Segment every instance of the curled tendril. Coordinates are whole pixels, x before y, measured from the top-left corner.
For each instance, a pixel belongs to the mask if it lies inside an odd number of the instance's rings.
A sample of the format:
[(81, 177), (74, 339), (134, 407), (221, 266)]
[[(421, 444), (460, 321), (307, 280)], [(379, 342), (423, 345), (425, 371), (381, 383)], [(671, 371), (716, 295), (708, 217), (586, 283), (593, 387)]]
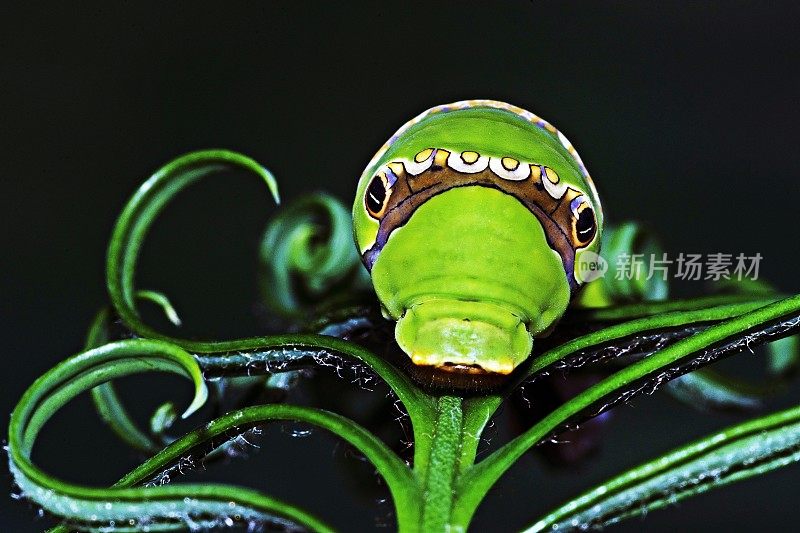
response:
[[(26, 392), (11, 416), (9, 439), (10, 468), (19, 487), (48, 511), (72, 521), (79, 527), (90, 526), (94, 523), (114, 523), (154, 529), (192, 523), (209, 524), (208, 517), (236, 517), (236, 521), (259, 520), (286, 525), (293, 524), (318, 530), (329, 530), (327, 526), (313, 517), (287, 504), (245, 489), (220, 485), (197, 485), (166, 487), (128, 488), (145, 466), (123, 480), (115, 489), (98, 489), (71, 484), (53, 477), (40, 470), (30, 460), (35, 439), (45, 422), (62, 406), (77, 395), (108, 380), (140, 372), (164, 371), (187, 375), (195, 385), (194, 399), (182, 416), (187, 417), (205, 402), (207, 391), (199, 366), (191, 355), (174, 345), (159, 341), (135, 339), (106, 344), (68, 359), (38, 379)], [(169, 447), (154, 458), (156, 463), (174, 458)], [(172, 448), (177, 449), (182, 447), (177, 443)]]
[(295, 317), (320, 311), (319, 307), (322, 302), (329, 307), (347, 305), (359, 291), (366, 291), (369, 286), (369, 279), (352, 244), (351, 214), (339, 201), (329, 195), (317, 193), (305, 197), (293, 203), (273, 218), (266, 228), (259, 251), (259, 259), (262, 271), (261, 284), (262, 295), (271, 310), (288, 317)]
[(219, 523), (216, 517), (235, 518), (236, 523), (244, 521), (271, 522), (285, 527), (293, 524), (319, 531), (331, 530), (327, 525), (303, 511), (257, 492), (238, 487), (215, 485), (156, 486), (132, 488), (191, 455), (194, 449), (209, 442), (207, 449), (212, 450), (222, 445), (230, 438), (255, 425), (274, 420), (290, 420), (313, 424), (342, 437), (367, 457), (383, 476), (397, 502), (407, 505), (407, 499), (414, 494), (408, 490), (411, 474), (403, 462), (375, 437), (348, 419), (320, 410), (292, 406), (268, 405), (232, 412), (177, 440), (125, 477), (111, 489), (97, 489), (73, 485), (49, 476), (30, 462), (30, 455), (38, 432), (55, 411), (77, 395), (107, 380), (145, 371), (166, 371), (186, 374), (195, 383), (195, 398), (182, 417), (187, 417), (202, 405), (208, 395), (200, 368), (191, 355), (174, 345), (160, 341), (135, 339), (111, 343), (77, 355), (60, 364), (34, 383), (25, 394), (12, 415), (9, 438), (12, 471), (21, 490), (52, 513), (81, 525), (90, 515), (92, 522), (132, 522), (137, 526), (156, 530), (162, 526), (195, 524), (212, 525)]
[(123, 209), (113, 231), (107, 255), (107, 284), (111, 299), (117, 313), (132, 329), (143, 336), (156, 337), (156, 333), (140, 321), (136, 308), (134, 282), (136, 261), (143, 241), (154, 220), (172, 198), (179, 192), (204, 176), (228, 168), (239, 168), (251, 171), (265, 182), (275, 201), (279, 203), (277, 183), (270, 172), (248, 157), (226, 150), (206, 150), (187, 154), (172, 161), (157, 171), (140, 187)]
[[(174, 415), (174, 406), (170, 403), (163, 404), (159, 409), (159, 419), (158, 431), (151, 431), (151, 435), (141, 430), (129, 415), (117, 394), (112, 381), (101, 384), (91, 390), (92, 400), (101, 418), (121, 440), (133, 448), (148, 453), (156, 453), (173, 439), (164, 434), (174, 420), (175, 416), (165, 417), (168, 412)], [(84, 348), (88, 350), (99, 347), (113, 340), (111, 331), (114, 324), (114, 317), (111, 309), (103, 308), (95, 317), (90, 326)], [(180, 325), (180, 319), (166, 296), (154, 291), (136, 291), (137, 298), (153, 302), (161, 308), (172, 323), (176, 325)]]

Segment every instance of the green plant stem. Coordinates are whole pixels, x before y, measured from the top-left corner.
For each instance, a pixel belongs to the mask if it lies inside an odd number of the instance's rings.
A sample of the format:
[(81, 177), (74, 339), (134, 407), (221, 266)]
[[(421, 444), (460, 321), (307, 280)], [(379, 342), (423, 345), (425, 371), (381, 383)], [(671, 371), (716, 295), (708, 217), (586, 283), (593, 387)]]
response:
[(458, 475), (462, 475), (474, 465), (481, 439), (487, 425), (504, 400), (504, 395), (493, 394), (486, 396), (479, 396), (463, 399), (463, 423), (461, 453)]
[(453, 396), (441, 396), (437, 402), (435, 423), (431, 440), (429, 460), (422, 466), (423, 470), (417, 472), (422, 484), (422, 512), (420, 518), (420, 531), (431, 532), (445, 531), (449, 525), (452, 512), (456, 474), (459, 467), (463, 437), (463, 418), (462, 398)]
[(420, 513), (415, 524), (405, 524), (399, 519), (400, 531), (415, 531), (430, 532), (453, 531), (458, 529), (453, 520), (454, 506), (457, 494), (456, 489), (460, 477), (474, 466), (481, 435), (489, 420), (503, 400), (499, 395), (463, 399), (457, 396), (439, 396), (426, 414), (417, 413), (417, 419), (431, 421), (421, 424), (419, 431), (415, 432), (415, 458), (414, 471), (421, 488), (418, 492)]

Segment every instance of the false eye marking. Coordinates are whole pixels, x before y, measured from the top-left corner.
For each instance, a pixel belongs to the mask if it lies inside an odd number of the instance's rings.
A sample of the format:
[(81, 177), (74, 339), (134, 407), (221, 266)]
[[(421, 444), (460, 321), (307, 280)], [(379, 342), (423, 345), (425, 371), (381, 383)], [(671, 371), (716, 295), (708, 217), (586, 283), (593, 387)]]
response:
[(489, 163), (489, 167), (493, 173), (503, 179), (514, 181), (522, 181), (528, 178), (531, 174), (531, 166), (524, 164), (520, 164), (519, 160), (509, 157), (492, 158)]
[(384, 172), (378, 173), (373, 177), (368, 186), (365, 195), (365, 205), (369, 214), (376, 219), (380, 219), (385, 213), (386, 208), (391, 192), (391, 187), (398, 180), (391, 167)]
[(489, 164), (489, 157), (481, 155), (473, 151), (466, 151), (459, 153), (452, 152), (447, 160), (447, 166), (459, 172), (470, 174), (478, 173), (486, 170)]
[(570, 207), (573, 217), (572, 231), (574, 240), (584, 247), (593, 240), (596, 234), (597, 228), (594, 212), (588, 200), (585, 196), (581, 195), (572, 200)]
[(405, 165), (405, 169), (411, 176), (416, 176), (428, 170), (433, 165), (436, 154), (436, 150), (431, 148), (427, 148), (417, 153), (412, 161), (407, 161)]

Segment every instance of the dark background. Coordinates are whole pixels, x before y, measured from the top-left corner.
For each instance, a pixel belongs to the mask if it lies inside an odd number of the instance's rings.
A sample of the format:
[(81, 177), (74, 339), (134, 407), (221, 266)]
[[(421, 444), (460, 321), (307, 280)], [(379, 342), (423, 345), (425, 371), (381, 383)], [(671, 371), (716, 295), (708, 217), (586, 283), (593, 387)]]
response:
[[(465, 98), (496, 98), (527, 108), (553, 122), (573, 141), (594, 177), (610, 220), (645, 219), (660, 232), (668, 252), (762, 253), (762, 275), (787, 292), (797, 292), (798, 123), (798, 8), (791, 3), (725, 2), (711, 3), (512, 2), (366, 3), (359, 7), (335, 7), (337, 3), (269, 3), (216, 7), (193, 3), (118, 5), (70, 3), (0, 7), (1, 60), (0, 165), (2, 232), (0, 405), (7, 414), (29, 384), (58, 361), (79, 350), (91, 315), (106, 302), (103, 273), (105, 246), (117, 213), (134, 189), (162, 163), (193, 148), (224, 147), (245, 152), (276, 172), (285, 201), (312, 190), (328, 190), (349, 203), (359, 174), (376, 149), (402, 122), (433, 105)], [(255, 251), (263, 225), (274, 210), (263, 187), (253, 177), (227, 174), (204, 181), (178, 198), (157, 224), (143, 251), (138, 285), (169, 293), (186, 323), (183, 334), (222, 338), (260, 332), (252, 311), (257, 300)], [(534, 456), (522, 460), (500, 484), (476, 517), (476, 529), (519, 529), (562, 500), (622, 469), (738, 420), (739, 416), (699, 414), (659, 393), (619, 409), (601, 454), (591, 462), (566, 471), (553, 471)], [(256, 456), (218, 469), (211, 477), (250, 485), (306, 506), (345, 531), (369, 528), (389, 509), (355, 487), (344, 465), (364, 469), (358, 483), (375, 484), (366, 468), (333, 446), (334, 440), (317, 433), (303, 440), (272, 429)], [(798, 469), (793, 467), (684, 502), (618, 528), (633, 531), (776, 529), (796, 521)], [(137, 459), (101, 425), (86, 399), (75, 401), (46, 428), (35, 457), (45, 468), (73, 481), (108, 484), (137, 463)], [(186, 400), (188, 391), (180, 380), (147, 376), (129, 386), (148, 409), (167, 399)], [(50, 523), (24, 504), (0, 497), (0, 530), (35, 531)], [(772, 407), (797, 401), (797, 388)]]

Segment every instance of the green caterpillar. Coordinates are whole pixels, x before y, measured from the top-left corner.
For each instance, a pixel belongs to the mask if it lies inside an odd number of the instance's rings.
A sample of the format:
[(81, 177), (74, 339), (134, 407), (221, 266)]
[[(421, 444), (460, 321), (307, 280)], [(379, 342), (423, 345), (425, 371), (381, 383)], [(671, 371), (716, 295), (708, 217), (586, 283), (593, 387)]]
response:
[(603, 224), (600, 201), (588, 172), (570, 142), (554, 127), (529, 111), (495, 100), (469, 100), (431, 108), (402, 126), (373, 157), (360, 179), (353, 208), (354, 234), (358, 250), (371, 278), (385, 315), (397, 321), (394, 337), (416, 367), (462, 375), (505, 376), (531, 355), (534, 337), (549, 333), (583, 283), (575, 267), (583, 253), (598, 253)]

